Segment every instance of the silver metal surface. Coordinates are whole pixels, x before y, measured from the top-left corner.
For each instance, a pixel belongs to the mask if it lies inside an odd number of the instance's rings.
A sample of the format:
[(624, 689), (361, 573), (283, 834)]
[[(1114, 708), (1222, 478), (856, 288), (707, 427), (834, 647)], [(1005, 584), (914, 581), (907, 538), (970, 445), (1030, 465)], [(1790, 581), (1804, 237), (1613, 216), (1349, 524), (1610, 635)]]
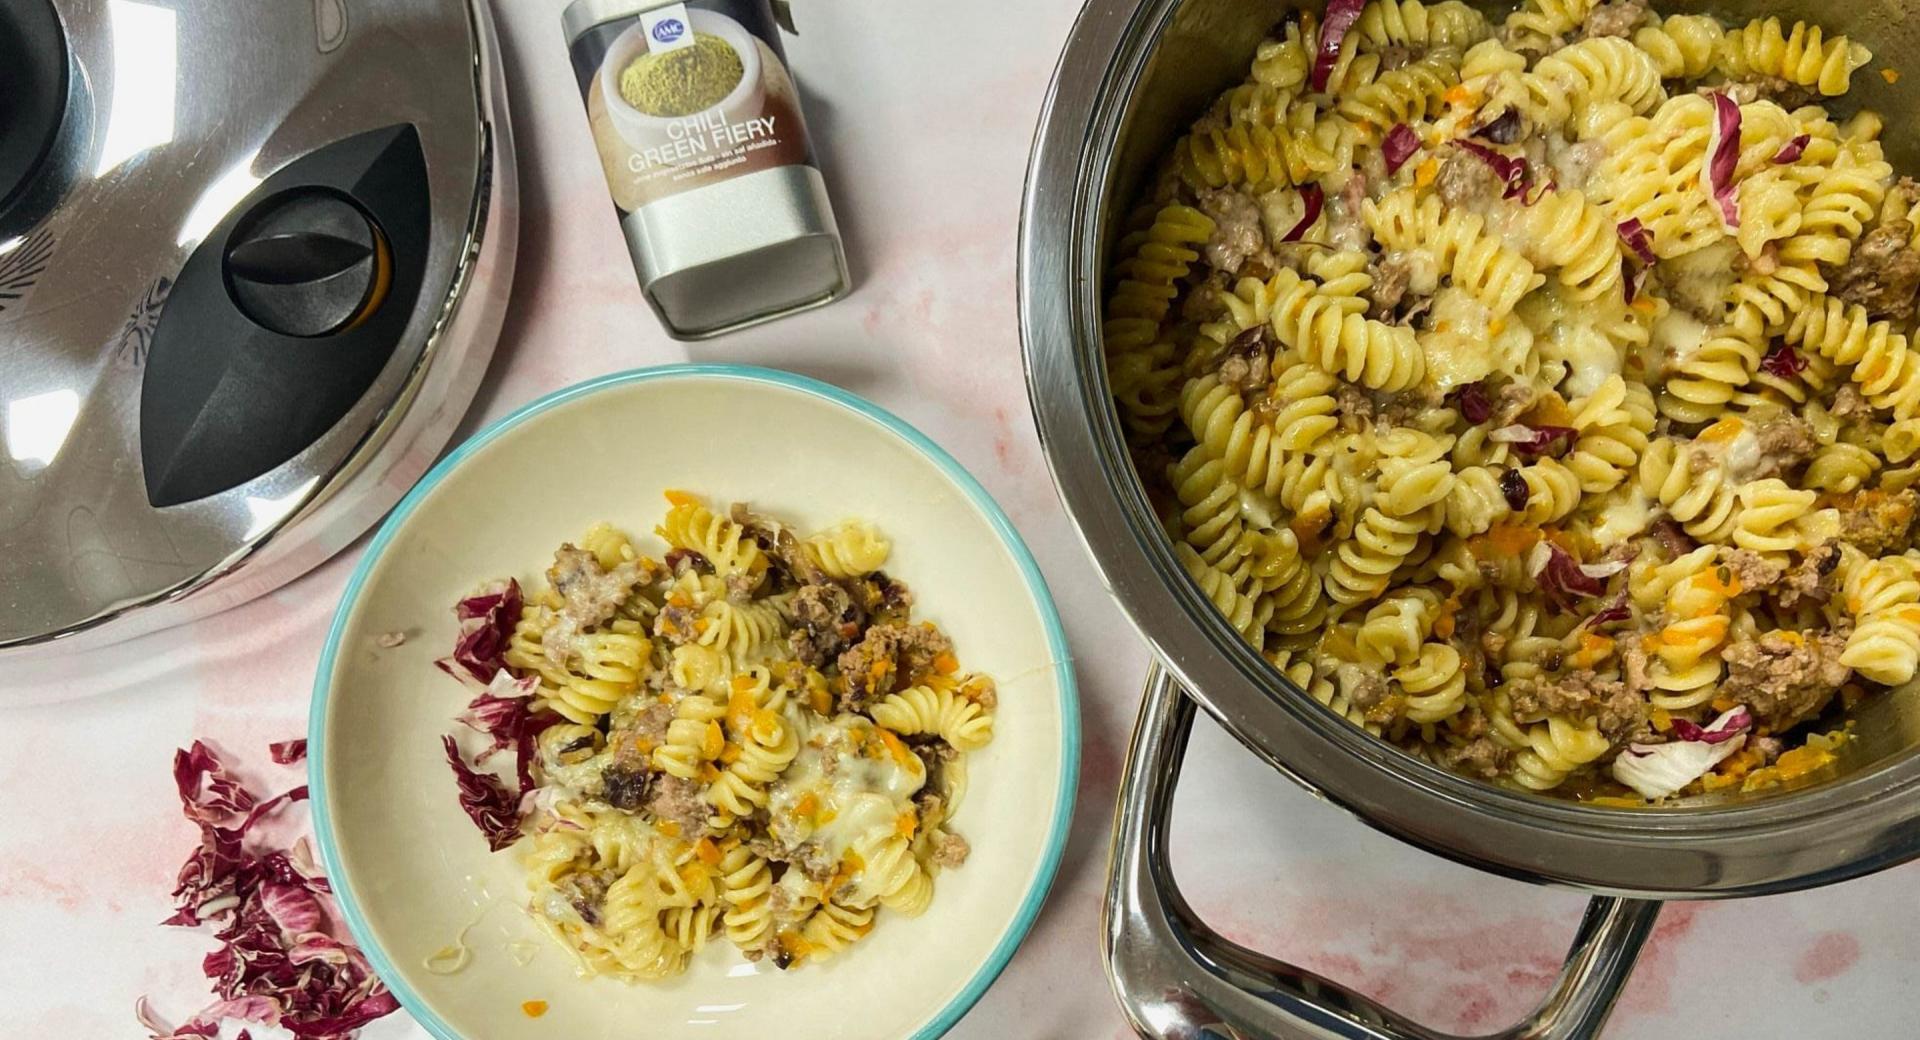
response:
[[(1626, 901), (1596, 903), (1555, 997), (1517, 1036), (1580, 1035), (1526, 1030), (1600, 1021), (1653, 916), (1650, 900), (1725, 898), (1796, 890), (1852, 878), (1920, 855), (1920, 693), (1914, 686), (1871, 699), (1856, 710), (1858, 739), (1843, 750), (1840, 774), (1774, 793), (1725, 796), (1652, 811), (1588, 807), (1484, 785), (1423, 763), (1357, 729), (1287, 682), (1234, 633), (1179, 566), (1134, 470), (1109, 394), (1099, 331), (1107, 256), (1143, 181), (1180, 129), (1241, 75), (1260, 39), (1294, 5), (1278, 0), (1091, 0), (1069, 38), (1041, 116), (1026, 184), (1018, 275), (1023, 340), (1032, 406), (1056, 486), (1110, 591), (1153, 648), (1168, 675), (1250, 750), (1308, 790), (1399, 839), (1472, 866), (1526, 881), (1564, 886)], [(1171, 887), (1153, 816), (1171, 790), (1169, 748), (1183, 741), (1183, 709), (1164, 690), (1148, 701), (1117, 827), (1108, 967), (1136, 1025), (1153, 1036), (1430, 1036), (1418, 1028), (1313, 976), (1221, 942), (1195, 920)], [(1880, 0), (1857, 5), (1731, 3), (1736, 18), (1769, 13), (1811, 18), (1862, 40), (1882, 56), (1912, 53), (1920, 32), (1909, 3)], [(1911, 170), (1920, 159), (1912, 76), (1895, 85), (1861, 74), (1856, 100), (1888, 114), (1888, 155)]]
[[(1180, 895), (1170, 867), (1168, 833), (1173, 801), (1195, 708), (1157, 666), (1150, 675), (1117, 807), (1103, 936), (1115, 993), (1141, 1036), (1178, 1040), (1206, 1037), (1281, 1037), (1317, 1040), (1448, 1040), (1448, 1035), (1430, 1030), (1336, 983), (1231, 943), (1203, 923)], [(1659, 902), (1600, 897), (1593, 900), (1571, 946), (1562, 973), (1534, 1013), (1523, 1022), (1493, 1035), (1501, 1040), (1575, 1040), (1596, 1036), (1612, 1009), (1659, 912)]]
[(648, 301), (673, 336), (692, 340), (711, 338), (837, 301), (851, 289), (851, 277), (823, 177), (812, 165), (787, 165), (740, 176), (651, 202), (621, 222)]
[[(85, 171), (46, 220), (25, 237), (52, 241), (51, 263), (26, 296), (0, 315), (0, 412), (46, 416), (48, 401), (75, 405), (48, 458), (21, 459), (17, 437), (0, 452), (0, 660), (67, 652), (112, 642), (231, 607), (277, 587), (342, 549), (391, 506), (438, 454), (476, 390), (503, 319), (517, 236), (517, 185), (497, 43), (484, 0), (324, 0), (283, 6), (275, 19), (248, 5), (69, 0), (58, 5), (94, 104)], [(403, 122), (416, 126), (425, 152), (431, 198), (431, 245), (423, 291), (398, 349), (358, 405), (311, 447), (266, 475), (212, 498), (159, 510), (147, 504), (140, 464), (138, 408), (154, 286), (175, 274), (199, 240), (251, 186), (303, 154), (360, 132)], [(172, 105), (155, 107), (150, 98), (171, 81)], [(171, 127), (132, 118), (167, 113)]]

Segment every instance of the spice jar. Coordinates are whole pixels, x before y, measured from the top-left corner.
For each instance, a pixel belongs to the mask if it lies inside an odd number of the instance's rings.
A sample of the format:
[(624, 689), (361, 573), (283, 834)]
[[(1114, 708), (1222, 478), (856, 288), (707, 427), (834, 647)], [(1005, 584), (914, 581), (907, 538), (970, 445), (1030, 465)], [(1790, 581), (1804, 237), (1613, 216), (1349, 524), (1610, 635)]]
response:
[(694, 0), (680, 4), (643, 0), (576, 0), (563, 14), (573, 67), (585, 102), (590, 128), (644, 293), (670, 334), (683, 340), (708, 338), (837, 300), (852, 287), (844, 250), (768, 0)]

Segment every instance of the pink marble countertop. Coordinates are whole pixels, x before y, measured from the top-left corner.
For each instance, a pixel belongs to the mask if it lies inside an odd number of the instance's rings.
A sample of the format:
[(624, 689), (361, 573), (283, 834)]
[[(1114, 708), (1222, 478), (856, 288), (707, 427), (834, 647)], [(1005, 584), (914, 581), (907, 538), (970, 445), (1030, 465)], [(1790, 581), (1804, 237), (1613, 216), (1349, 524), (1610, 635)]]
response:
[[(607, 201), (563, 50), (559, 0), (503, 0), (500, 11), (525, 196), (519, 277), (500, 353), (466, 430), (552, 389), (614, 370), (693, 359), (769, 364), (835, 382), (900, 414), (946, 445), (999, 499), (1036, 551), (1068, 622), (1083, 685), (1085, 759), (1078, 817), (1051, 901), (1011, 966), (953, 1036), (1073, 1038), (1129, 1036), (1099, 965), (1099, 924), (1111, 804), (1148, 654), (1107, 596), (1056, 500), (1028, 414), (1015, 315), (1015, 227), (1030, 136), (1058, 49), (1078, 8), (1074, 0), (979, 0), (963, 5), (871, 0), (798, 1), (802, 35), (789, 44), (860, 285), (850, 300), (691, 351), (662, 335), (643, 303)], [(167, 780), (171, 751), (202, 735), (263, 762), (266, 742), (302, 734), (319, 644), (357, 548), (304, 579), (237, 612), (78, 660), (57, 677), (0, 673), (0, 685), (51, 684), (86, 697), (50, 707), (0, 708), (0, 1016), (11, 1039), (136, 1037), (132, 1002), (146, 993), (172, 1018), (203, 1005), (202, 936), (161, 927), (174, 874), (195, 840)], [(1196, 909), (1230, 936), (1352, 984), (1416, 1018), (1446, 1029), (1484, 1033), (1519, 1019), (1555, 975), (1583, 899), (1482, 875), (1397, 844), (1294, 788), (1203, 722), (1176, 814), (1177, 869)], [(1910, 993), (1920, 976), (1920, 930), (1913, 866), (1822, 891), (1739, 903), (1668, 907), (1608, 1035), (1628, 1040), (1912, 1035)], [(426, 1037), (399, 1015), (366, 1031), (370, 1040)]]

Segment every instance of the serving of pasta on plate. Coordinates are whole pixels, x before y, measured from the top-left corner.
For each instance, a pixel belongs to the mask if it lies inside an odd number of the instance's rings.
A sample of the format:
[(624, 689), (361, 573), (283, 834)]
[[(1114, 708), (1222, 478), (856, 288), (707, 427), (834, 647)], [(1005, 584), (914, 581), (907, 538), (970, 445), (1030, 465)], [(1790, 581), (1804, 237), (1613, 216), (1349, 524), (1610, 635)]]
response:
[(498, 850), (522, 844), (533, 918), (577, 957), (581, 973), (636, 981), (676, 976), (708, 941), (723, 941), (783, 969), (826, 960), (867, 935), (882, 911), (910, 917), (929, 907), (939, 872), (963, 865), (971, 848), (951, 823), (967, 788), (967, 756), (992, 740), (997, 690), (988, 676), (964, 672), (949, 640), (934, 624), (914, 621), (910, 589), (884, 572), (892, 546), (871, 523), (850, 520), (807, 537), (741, 505), (719, 514), (688, 493), (668, 492), (670, 507), (656, 531), (667, 547), (660, 559), (644, 555), (626, 534), (604, 523), (556, 552), (542, 589), (524, 594), (515, 581), (496, 582), (459, 605), (462, 638), (442, 668), (482, 691), (461, 720), (517, 754), (518, 792), (473, 769), (450, 736), (445, 751), (460, 781), (461, 803)]
[(1355, 724), (1430, 762), (1502, 785), (1629, 807), (1713, 792), (1760, 790), (1821, 775), (1848, 736), (1838, 709), (1913, 678), (1920, 661), (1920, 553), (1913, 533), (1920, 466), (1920, 356), (1911, 345), (1920, 280), (1920, 188), (1885, 161), (1878, 115), (1846, 105), (1854, 76), (1894, 75), (1858, 44), (1813, 25), (1664, 13), (1639, 0), (1531, 0), (1502, 19), (1453, 0), (1336, 0), (1276, 25), (1243, 81), (1225, 92), (1171, 148), (1115, 250), (1102, 335), (1111, 388), (1139, 470), (1190, 575), (1231, 624), (1298, 688)]

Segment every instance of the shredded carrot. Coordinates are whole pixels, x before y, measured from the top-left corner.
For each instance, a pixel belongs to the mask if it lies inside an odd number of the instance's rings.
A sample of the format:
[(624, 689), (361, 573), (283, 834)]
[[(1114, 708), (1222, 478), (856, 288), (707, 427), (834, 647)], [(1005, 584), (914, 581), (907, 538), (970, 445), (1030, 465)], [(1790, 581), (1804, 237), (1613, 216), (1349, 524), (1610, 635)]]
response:
[(730, 766), (739, 760), (742, 754), (742, 750), (738, 744), (728, 744), (721, 752), (717, 759), (721, 764)]
[(1497, 336), (1504, 332), (1507, 325), (1506, 319), (1496, 317), (1491, 322), (1489, 326), (1489, 331), (1491, 335)]
[(1663, 733), (1670, 731), (1672, 727), (1672, 715), (1665, 709), (1656, 707), (1650, 711), (1649, 718), (1656, 731)]
[(955, 655), (949, 652), (944, 652), (934, 657), (933, 666), (936, 672), (941, 675), (953, 675), (959, 670), (959, 663)]
[(831, 693), (825, 687), (818, 687), (809, 691), (809, 705), (817, 714), (829, 715), (832, 704)]
[(1617, 808), (1627, 808), (1638, 809), (1646, 807), (1646, 803), (1640, 800), (1615, 796), (1600, 796), (1591, 799), (1588, 804), (1604, 807)]
[(1728, 417), (1717, 422), (1703, 430), (1695, 437), (1696, 442), (1717, 443), (1727, 443), (1737, 438), (1744, 429), (1745, 424), (1738, 417)]
[(1897, 69), (1889, 68), (1881, 70), (1881, 77), (1890, 85), (1897, 84), (1901, 77), (1901, 73)]
[(1517, 558), (1531, 551), (1542, 539), (1542, 532), (1536, 528), (1507, 524), (1495, 525), (1484, 537), (1489, 553), (1482, 553), (1476, 545), (1474, 549), (1476, 556), (1482, 559), (1503, 558)]
[(710, 837), (703, 837), (695, 846), (695, 854), (698, 859), (709, 866), (717, 866), (721, 860), (721, 853), (718, 847)]
[(1558, 393), (1549, 392), (1520, 419), (1523, 424), (1536, 427), (1549, 426), (1572, 426), (1572, 414), (1565, 401)]
[(662, 835), (669, 837), (678, 837), (681, 829), (679, 824), (675, 821), (669, 820), (661, 820), (656, 825), (656, 827)]
[(889, 731), (881, 729), (877, 731), (882, 742), (895, 761), (905, 766), (915, 757), (913, 753), (899, 738)]
[(698, 504), (700, 500), (697, 496), (685, 491), (674, 489), (665, 491), (665, 498), (672, 505), (678, 507)]
[[(1658, 303), (1651, 297), (1642, 295), (1630, 305), (1636, 310), (1646, 313), (1655, 313), (1658, 309)], [(1630, 361), (1639, 361), (1636, 356)], [(1643, 367), (1643, 361), (1640, 366)]]
[(544, 1015), (549, 1009), (548, 1002), (540, 1000), (524, 1001), (521, 1007), (523, 1014), (530, 1018), (538, 1018)]
[(724, 732), (717, 722), (709, 722), (704, 735), (701, 751), (704, 758), (711, 759), (717, 757), (725, 747), (726, 741)]
[(896, 819), (896, 836), (904, 838), (912, 838), (917, 830), (919, 821), (915, 813), (911, 812), (904, 812)]
[(1455, 85), (1447, 90), (1443, 95), (1443, 99), (1450, 105), (1463, 106), (1470, 103), (1472, 94), (1469, 88), (1463, 85)]
[(1714, 699), (1712, 705), (1716, 711), (1725, 712), (1733, 710), (1741, 705), (1739, 703), (1729, 698), (1722, 696)]
[(1415, 184), (1419, 187), (1428, 187), (1436, 181), (1439, 168), (1439, 161), (1433, 158), (1428, 158), (1419, 164), (1415, 170)]

